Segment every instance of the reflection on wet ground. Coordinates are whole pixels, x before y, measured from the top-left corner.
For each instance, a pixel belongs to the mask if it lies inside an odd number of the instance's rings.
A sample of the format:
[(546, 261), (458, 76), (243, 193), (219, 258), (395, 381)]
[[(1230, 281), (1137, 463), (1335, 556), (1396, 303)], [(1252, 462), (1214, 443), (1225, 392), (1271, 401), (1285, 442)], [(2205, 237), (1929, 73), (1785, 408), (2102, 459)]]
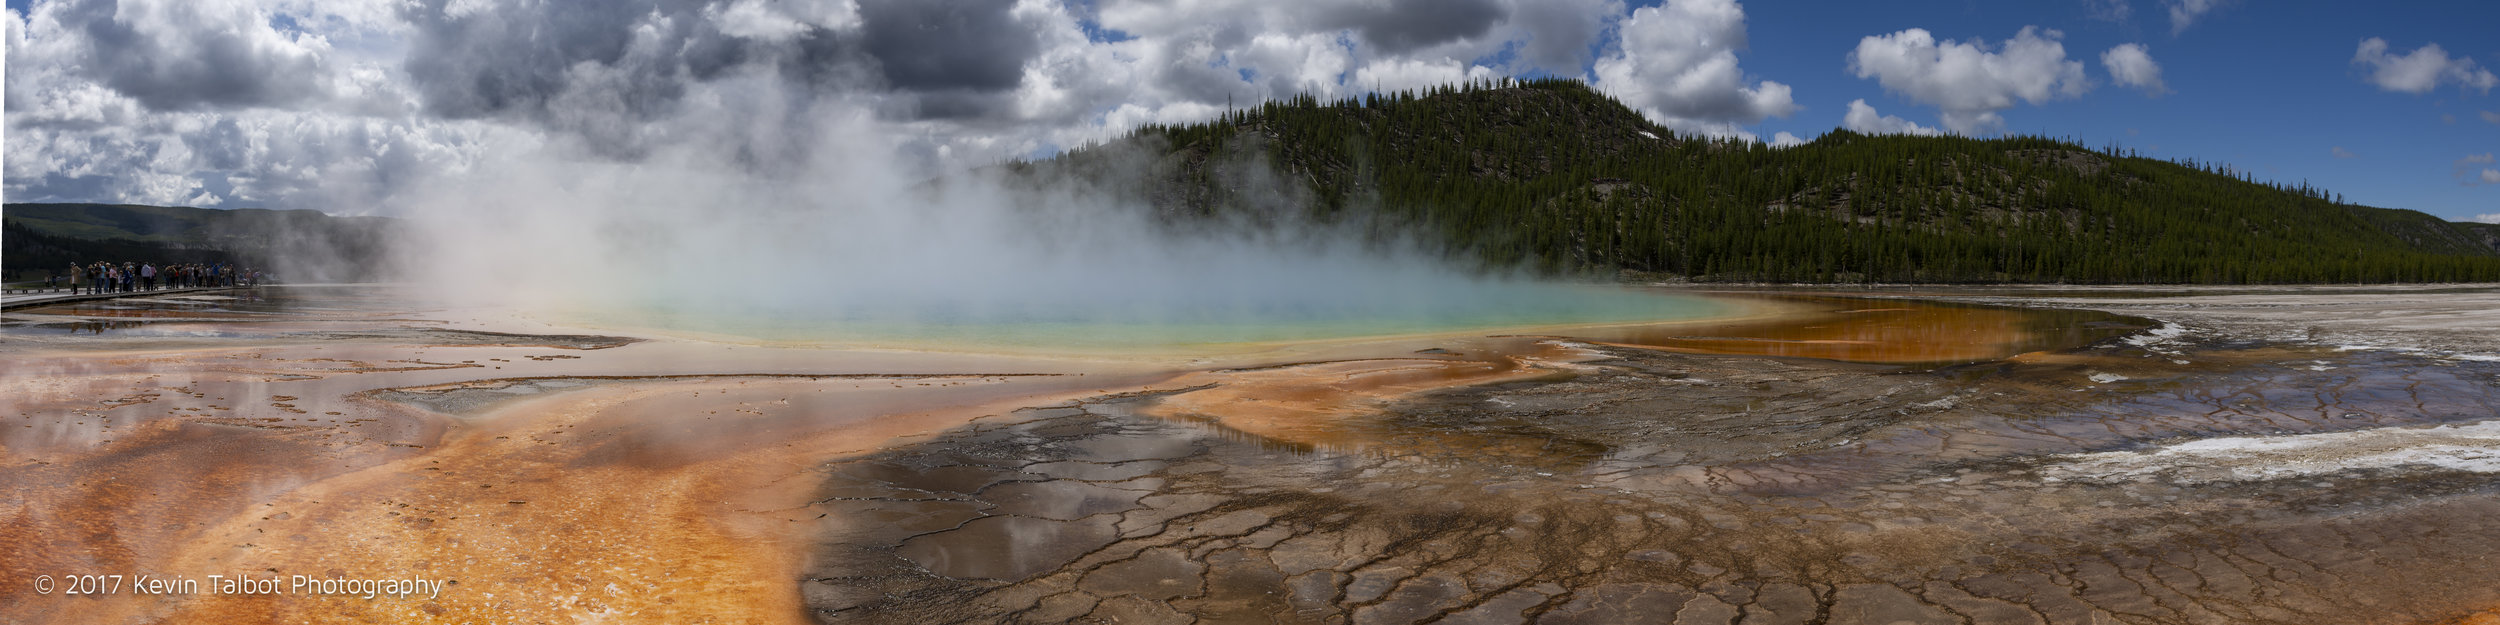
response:
[(71, 321), (54, 323), (32, 324), (29, 329), (46, 331), (63, 332), (74, 334), (83, 333), (101, 335), (108, 331), (126, 330), (143, 326), (144, 322), (134, 321)]
[(313, 288), (235, 291), (231, 294), (193, 294), (91, 301), (14, 311), (0, 318), (0, 337), (34, 340), (50, 339), (65, 334), (88, 334), (109, 337), (114, 341), (49, 342), (45, 347), (81, 350), (182, 347), (224, 347), (245, 339), (262, 346), (313, 343), (392, 343), (413, 346), (543, 346), (570, 349), (607, 349), (637, 342), (643, 339), (587, 334), (521, 333), (442, 327), (444, 321), (410, 317), (404, 297), (389, 289)]
[(1901, 364), (1948, 364), (1992, 360), (2034, 351), (2073, 347), (2150, 328), (2149, 322), (2095, 311), (2066, 309), (2025, 309), (1926, 302), (1911, 302), (1794, 295), (1776, 299), (1812, 307), (1818, 313), (1736, 323), (1625, 327), (1577, 332), (1572, 335), (1595, 341), (1693, 353), (1758, 355)]
[[(277, 296), (249, 323), (190, 315), (10, 313), (0, 346), (0, 580), (0, 622), (944, 622), (2423, 623), (2496, 614), (2500, 482), (2500, 362), (2252, 340), (2112, 315), (1812, 296), (1771, 298), (1802, 313), (1779, 320), (1571, 330), (1557, 336), (1411, 339), (1182, 363), (770, 348), (447, 325), (378, 294)], [(28, 596), (25, 578), (91, 570), (193, 576), (239, 572), (366, 577), (419, 575), (456, 581), (440, 599), (381, 601), (265, 596)], [(240, 335), (39, 334), (40, 324), (136, 322)]]
[[(2320, 471), (2225, 480), (2129, 467), (2095, 473), (2101, 455), (2199, 436), (2379, 430), (2500, 415), (2499, 367), (2376, 354), (2250, 346), (2179, 347), (2166, 353), (2120, 344), (2041, 360), (1912, 372), (1840, 365), (1613, 350), (1570, 379), (1460, 388), (1389, 406), (1359, 449), (1274, 444), (1195, 421), (1149, 418), (1159, 397), (1118, 398), (1016, 412), (913, 446), (828, 466), (819, 502), (822, 546), (806, 593), (819, 618), (836, 622), (1188, 622), (2055, 623), (2353, 623), (2434, 621), (2500, 603), (2500, 576), (2485, 561), (2500, 545), (2486, 524), (2500, 509), (2492, 476), (2417, 461), (2347, 462)], [(2489, 439), (2450, 453), (2500, 458)], [(1034, 506), (1037, 491), (1058, 505)]]
[(205, 318), (248, 319), (258, 316), (287, 312), (296, 298), (259, 289), (243, 289), (200, 293), (183, 293), (152, 296), (148, 295), (72, 302), (29, 309), (24, 314), (97, 318)]
[[(267, 288), (94, 300), (15, 310), (0, 317), (0, 339), (38, 340), (68, 334), (91, 334), (132, 341), (195, 341), (191, 346), (213, 346), (238, 339), (315, 341), (333, 338), (322, 334), (328, 331), (373, 331), (382, 322), (419, 322), (398, 317), (411, 307), (404, 297), (387, 288)], [(132, 348), (132, 344), (83, 341), (52, 345), (72, 349)]]

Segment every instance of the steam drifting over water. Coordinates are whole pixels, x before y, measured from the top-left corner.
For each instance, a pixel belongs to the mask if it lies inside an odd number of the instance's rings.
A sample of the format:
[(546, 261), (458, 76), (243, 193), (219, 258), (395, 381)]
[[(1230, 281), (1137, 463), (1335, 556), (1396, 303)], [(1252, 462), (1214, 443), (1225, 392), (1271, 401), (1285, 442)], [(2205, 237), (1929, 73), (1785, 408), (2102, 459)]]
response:
[[(552, 311), (649, 311), (680, 319), (785, 319), (897, 324), (1027, 322), (1237, 325), (1245, 320), (1407, 319), (1477, 315), (1464, 326), (1552, 316), (1544, 312), (1483, 316), (1491, 303), (1555, 304), (1570, 298), (1514, 280), (1480, 279), (1428, 255), (1398, 252), (1329, 227), (1294, 226), (1173, 232), (1142, 207), (1081, 190), (1016, 191), (967, 171), (965, 166), (1052, 152), (1147, 124), (1210, 120), (1225, 108), (1303, 94), (1331, 98), (1527, 73), (1575, 75), (1601, 61), (1620, 69), (1667, 57), (1622, 51), (1595, 58), (1633, 10), (1619, 4), (1472, 3), (1463, 11), (1422, 3), (1212, 7), (939, 0), (605, 3), (462, 2), (198, 3), (58, 1), (17, 7), (7, 30), (13, 68), (8, 188), (14, 198), (295, 208), (404, 217), (419, 223), (398, 263), (439, 297)], [(1714, 136), (1740, 136), (1759, 114), (1658, 119)], [(289, 282), (362, 277), (299, 253), (277, 268)], [(1711, 12), (1720, 26), (1741, 25), (1741, 6)], [(1731, 80), (1707, 89), (1732, 93), (1750, 88)], [(1470, 61), (1516, 55), (1496, 68)]]
[[(1101, 187), (1010, 182), (983, 170), (930, 177), (901, 164), (907, 139), (865, 115), (834, 118), (794, 151), (800, 160), (756, 164), (745, 136), (684, 144), (636, 162), (526, 154), (441, 186), (405, 212), (420, 216), (422, 236), (406, 261), (430, 292), (450, 301), (509, 305), (597, 321), (782, 338), (823, 337), (1137, 343), (1248, 341), (1691, 316), (1711, 309), (1698, 301), (1546, 284), (1507, 275), (1477, 275), (1409, 245), (1365, 240), (1348, 229), (1304, 222), (1250, 224), (1233, 221), (1177, 225)], [(1017, 326), (1061, 336), (1036, 339), (982, 329)], [(1263, 192), (1290, 207), (1296, 191), (1278, 183)], [(1252, 175), (1245, 184), (1271, 184), (1278, 176)], [(1087, 333), (1111, 328), (1131, 331), (1115, 336)]]

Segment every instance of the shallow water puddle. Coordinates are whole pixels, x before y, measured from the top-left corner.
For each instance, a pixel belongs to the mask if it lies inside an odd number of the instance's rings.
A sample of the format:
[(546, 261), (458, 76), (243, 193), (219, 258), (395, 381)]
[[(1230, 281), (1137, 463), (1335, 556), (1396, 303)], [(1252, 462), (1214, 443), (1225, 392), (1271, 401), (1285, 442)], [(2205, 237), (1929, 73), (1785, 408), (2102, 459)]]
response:
[(2500, 548), (2481, 526), (2500, 511), (2500, 478), (2403, 454), (2464, 460), (2481, 426), (2436, 428), (2500, 415), (2500, 363), (2201, 338), (2178, 331), (2107, 341), (2145, 323), (2110, 315), (1839, 298), (1778, 299), (1790, 321), (1542, 329), (1539, 336), (1433, 336), (1182, 358), (1164, 354), (1066, 359), (632, 340), (523, 327), (418, 323), (349, 297), (258, 324), (287, 331), (242, 347), (221, 336), (11, 334), (0, 426), (0, 489), (25, 512), (0, 519), (0, 576), (79, 566), (198, 575), (220, 570), (458, 579), (442, 600), (344, 603), (286, 596), (45, 601), (0, 588), (0, 620), (75, 622), (186, 620), (941, 622), (1187, 621), (1365, 622), (1988, 622), (2420, 622), (2500, 605), (2500, 581), (2480, 559)]
[[(2490, 369), (2386, 354), (2317, 355), (2335, 365), (2325, 371), (2267, 349), (2182, 345), (2165, 355), (2122, 344), (2051, 358), (1927, 371), (1615, 351), (1565, 381), (1471, 386), (1377, 406), (1356, 444), (1278, 444), (1241, 429), (1146, 417), (1199, 390), (1019, 413), (859, 461), (882, 466), (972, 469), (1002, 479), (1110, 487), (1113, 481), (1161, 480), (1155, 493), (1071, 520), (1005, 511), (981, 492), (957, 492), (939, 500), (874, 495), (842, 469), (826, 485), (854, 495), (818, 501), (831, 519), (927, 508), (953, 511), (887, 534), (829, 533), (808, 593), (819, 617), (833, 622), (1235, 619), (1286, 622), (1733, 622), (1741, 617), (1776, 622), (2240, 622), (2293, 614), (2307, 622), (2410, 622), (2500, 603), (2493, 573), (2479, 562), (2500, 540), (2473, 529), (2500, 510), (2500, 482), (2485, 475), (2387, 463), (2213, 481), (2162, 479), (2075, 480), (2075, 459), (2135, 458), (2136, 452), (2058, 455), (2213, 432), (2352, 431), (2306, 437), (2370, 436), (2372, 424), (2440, 421), (2439, 406), (2500, 408)], [(1134, 471), (1046, 475), (1036, 470), (1122, 461), (1120, 456), (1070, 457), (1104, 446), (1161, 450)], [(1598, 452), (1558, 465), (1562, 453), (1516, 454), (1498, 450), (1524, 442), (1600, 441)], [(2409, 379), (2400, 398), (2372, 391), (2350, 371), (2377, 371)], [(2324, 402), (2357, 417), (2302, 421), (2283, 418)], [(2127, 370), (2127, 383), (2093, 385), (2089, 371)], [(2310, 394), (2241, 395), (2247, 388), (2314, 389)], [(1299, 371), (1343, 374), (1351, 364)]]
[(1797, 357), (1871, 363), (1929, 365), (1990, 361), (2024, 353), (2071, 348), (2147, 329), (2151, 323), (2095, 311), (2052, 309), (2015, 309), (1905, 300), (1871, 300), (1817, 296), (1790, 296), (1775, 299), (1811, 306), (1820, 312), (1802, 318), (1718, 324), (1693, 324), (1594, 330), (1573, 334), (1593, 341), (1695, 353)]

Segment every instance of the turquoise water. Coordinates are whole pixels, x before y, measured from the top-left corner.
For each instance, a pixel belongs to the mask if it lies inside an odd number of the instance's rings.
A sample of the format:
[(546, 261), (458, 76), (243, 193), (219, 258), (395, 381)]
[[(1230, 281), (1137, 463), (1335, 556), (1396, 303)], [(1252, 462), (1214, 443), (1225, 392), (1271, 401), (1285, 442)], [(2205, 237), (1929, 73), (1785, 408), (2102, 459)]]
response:
[(693, 308), (686, 306), (622, 306), (571, 315), (595, 325), (631, 327), (766, 341), (897, 347), (1111, 350), (1286, 342), (1577, 325), (1684, 320), (1729, 314), (1730, 304), (1709, 298), (1618, 287), (1516, 282), (1423, 290), (1389, 289), (1319, 298), (1306, 297), (1163, 300), (1148, 294), (1111, 294), (1010, 302), (914, 299), (908, 307), (888, 301), (814, 303), (806, 306), (756, 306)]

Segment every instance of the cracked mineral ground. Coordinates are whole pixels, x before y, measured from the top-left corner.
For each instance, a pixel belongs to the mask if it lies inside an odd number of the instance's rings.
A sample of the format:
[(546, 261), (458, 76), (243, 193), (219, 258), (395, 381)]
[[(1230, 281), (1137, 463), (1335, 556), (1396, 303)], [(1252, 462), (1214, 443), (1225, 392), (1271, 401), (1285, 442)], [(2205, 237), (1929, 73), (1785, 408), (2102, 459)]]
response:
[[(2490, 439), (2451, 454), (2484, 459), (2469, 468), (2401, 458), (2301, 470), (2258, 456), (2243, 474), (2212, 474), (2230, 461), (2161, 463), (2166, 444), (2222, 436), (2323, 436), (2490, 418), (2500, 406), (2500, 367), (2419, 357), (2248, 344), (2172, 344), (2162, 352), (2118, 342), (2058, 354), (1923, 370), (1612, 349), (1573, 375), (1428, 393), (1347, 423), (1337, 445), (1245, 435), (1214, 418), (1152, 417), (1168, 396), (1125, 397), (1026, 410), (982, 421), (913, 446), (827, 465), (818, 508), (828, 514), (806, 596), (819, 617), (830, 622), (1867, 623), (2432, 623), (2500, 603), (2496, 451)], [(2148, 459), (2116, 471), (2099, 454)]]
[[(2387, 624), (2484, 625), (2500, 620), (2500, 295), (2484, 286), (2416, 290), (1714, 292), (1744, 314), (1704, 321), (1408, 336), (1086, 358), (755, 343), (551, 324), (487, 311), (414, 307), (375, 290), (278, 289), (249, 299), (147, 298), (8, 313), (0, 327), (0, 623), (312, 622), (999, 623)], [(294, 595), (38, 595), (27, 579), (98, 572), (197, 577), (224, 574), (448, 579), (440, 597), (366, 600)]]

